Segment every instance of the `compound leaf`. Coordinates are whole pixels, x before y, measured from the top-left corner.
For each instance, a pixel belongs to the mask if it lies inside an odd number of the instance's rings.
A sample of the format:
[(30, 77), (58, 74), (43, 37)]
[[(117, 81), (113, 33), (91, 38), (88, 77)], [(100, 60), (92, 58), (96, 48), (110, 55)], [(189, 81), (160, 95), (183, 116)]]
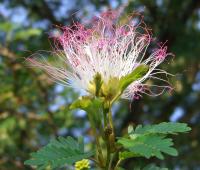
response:
[(148, 134), (150, 135), (141, 135), (134, 138), (126, 139), (128, 138), (119, 138), (118, 143), (122, 144), (124, 148), (136, 155), (143, 156), (147, 158), (154, 156), (160, 159), (164, 159), (163, 154), (164, 153), (168, 154), (172, 156), (177, 156), (178, 154), (176, 149), (172, 147), (173, 144), (172, 139), (168, 138), (165, 138), (165, 136), (158, 135), (152, 134)]
[(38, 151), (31, 154), (31, 159), (30, 159), (26, 161), (25, 162), (26, 165), (36, 166), (38, 168), (36, 169), (42, 170), (46, 168), (46, 167), (50, 167), (52, 169), (58, 168), (63, 166), (67, 164), (70, 165), (78, 161), (91, 156), (95, 153), (93, 152), (89, 152), (85, 153), (84, 150), (83, 144), (83, 140), (79, 140), (79, 142), (77, 142), (74, 138), (70, 137), (65, 138), (61, 137), (58, 137), (58, 139), (55, 139), (51, 141), (50, 142), (47, 146), (45, 146)]
[(168, 170), (168, 168), (163, 168), (159, 167), (154, 164), (150, 164), (146, 166), (141, 170)]
[(182, 123), (166, 122), (162, 122), (162, 123), (154, 125), (147, 125), (145, 126), (139, 125), (134, 129), (136, 130), (129, 131), (129, 134), (174, 134), (186, 132), (190, 131), (191, 129), (192, 128), (188, 127), (186, 123)]

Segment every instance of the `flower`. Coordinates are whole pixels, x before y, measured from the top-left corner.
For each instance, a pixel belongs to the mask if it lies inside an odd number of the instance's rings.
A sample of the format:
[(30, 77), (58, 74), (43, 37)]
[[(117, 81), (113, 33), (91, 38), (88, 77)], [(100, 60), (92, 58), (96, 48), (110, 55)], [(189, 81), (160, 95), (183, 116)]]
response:
[[(91, 94), (90, 87), (95, 75), (99, 74), (104, 84), (108, 83), (110, 79), (115, 78), (119, 79), (131, 73), (138, 66), (142, 64), (148, 66), (149, 70), (144, 76), (133, 82), (125, 89), (122, 95), (122, 98), (131, 99), (136, 99), (141, 96), (141, 93), (145, 93), (151, 95), (156, 95), (162, 93), (166, 88), (171, 88), (165, 79), (158, 78), (159, 74), (171, 75), (165, 71), (158, 68), (158, 67), (165, 59), (171, 53), (167, 53), (167, 48), (164, 44), (160, 45), (155, 49), (151, 50), (151, 52), (147, 57), (146, 52), (148, 47), (153, 40), (152, 36), (150, 32), (142, 21), (136, 25), (132, 24), (135, 18), (131, 18), (127, 24), (123, 25), (117, 24), (117, 19), (119, 19), (120, 14), (116, 11), (111, 11), (100, 14), (100, 16), (92, 21), (91, 25), (87, 27), (83, 25), (75, 23), (72, 27), (68, 26), (61, 28), (62, 34), (58, 36), (54, 37), (55, 43), (55, 53), (58, 57), (55, 57), (55, 63), (49, 63), (46, 59), (34, 58), (28, 58), (29, 63), (33, 66), (36, 66), (46, 71), (50, 75), (52, 79), (62, 84), (76, 88), (82, 89)], [(167, 85), (159, 85), (144, 83), (146, 79), (147, 81), (152, 79), (156, 79), (167, 83)], [(156, 87), (162, 90), (157, 93), (153, 92), (151, 87)]]
[(84, 159), (80, 161), (77, 161), (75, 164), (75, 170), (89, 170), (90, 168), (89, 160), (85, 159)]

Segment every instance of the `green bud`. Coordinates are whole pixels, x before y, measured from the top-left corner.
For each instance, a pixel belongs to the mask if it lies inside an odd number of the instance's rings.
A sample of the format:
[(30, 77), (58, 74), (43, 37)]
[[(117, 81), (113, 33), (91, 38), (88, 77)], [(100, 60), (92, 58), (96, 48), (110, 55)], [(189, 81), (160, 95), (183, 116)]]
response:
[(112, 101), (115, 96), (119, 93), (119, 79), (115, 77), (113, 77), (109, 79), (108, 83), (105, 84), (105, 82), (102, 86), (101, 93), (102, 97), (103, 95), (107, 101)]
[(100, 93), (101, 87), (103, 83), (102, 78), (100, 74), (101, 73), (97, 73), (94, 77), (93, 81), (90, 82), (88, 89), (89, 92), (95, 96), (97, 96), (98, 97)]

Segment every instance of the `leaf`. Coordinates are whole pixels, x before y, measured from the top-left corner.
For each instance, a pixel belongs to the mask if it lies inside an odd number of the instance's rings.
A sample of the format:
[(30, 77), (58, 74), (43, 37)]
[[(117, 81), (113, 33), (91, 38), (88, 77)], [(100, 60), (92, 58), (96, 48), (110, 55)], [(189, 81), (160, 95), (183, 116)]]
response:
[(15, 40), (27, 40), (31, 37), (35, 36), (39, 36), (40, 35), (42, 31), (40, 29), (36, 28), (28, 28), (30, 29), (26, 29), (18, 30), (15, 34), (15, 38), (14, 36)]
[(177, 152), (175, 148), (171, 147), (173, 144), (172, 139), (168, 138), (164, 138), (166, 137), (164, 136), (152, 134), (147, 134), (149, 135), (142, 135), (138, 136), (133, 139), (121, 138), (119, 138), (118, 143), (122, 144), (124, 148), (129, 149), (127, 150), (133, 153), (142, 156), (143, 156), (147, 158), (154, 156), (160, 159), (164, 159), (162, 152), (168, 154), (172, 156), (177, 156), (178, 153)]
[(163, 168), (159, 167), (154, 164), (150, 164), (146, 166), (141, 170), (168, 170), (168, 168)]
[(128, 134), (129, 134), (134, 131), (134, 129), (132, 125), (129, 125), (128, 128)]
[(26, 161), (25, 162), (26, 165), (36, 166), (38, 168), (36, 169), (42, 170), (46, 168), (46, 167), (50, 167), (52, 169), (58, 168), (63, 166), (66, 164), (71, 165), (77, 161), (87, 158), (93, 155), (94, 153), (95, 152), (90, 152), (86, 153), (84, 152), (83, 141), (84, 140), (79, 140), (79, 142), (78, 142), (74, 139), (71, 137), (64, 138), (59, 136), (57, 140), (55, 139), (51, 141), (50, 142), (47, 146), (45, 146), (38, 151), (33, 153), (31, 153), (31, 159), (30, 159)]
[(122, 151), (124, 152), (119, 152), (119, 159), (122, 160), (123, 160), (134, 157), (138, 157), (141, 155), (137, 154), (133, 153), (134, 152)]
[(145, 125), (147, 126), (138, 125), (135, 130), (130, 131), (127, 133), (132, 134), (173, 134), (187, 132), (191, 130), (191, 128), (186, 125), (188, 124), (182, 123), (166, 122), (162, 122), (162, 123), (155, 125)]
[(178, 154), (176, 149), (172, 147), (173, 145), (172, 139), (165, 136), (168, 134), (175, 134), (185, 132), (187, 132), (191, 130), (191, 128), (187, 126), (188, 125), (184, 123), (179, 123), (165, 122), (155, 125), (145, 125), (147, 126), (138, 125), (134, 130), (131, 124), (128, 128), (128, 132), (129, 138), (125, 137), (121, 138), (119, 138), (118, 143), (122, 144), (124, 148), (128, 150), (129, 151), (122, 152), (120, 156), (124, 159), (131, 157), (142, 156), (149, 158), (153, 156), (154, 156), (160, 159), (163, 159), (163, 153), (173, 156), (177, 156)]
[(88, 96), (83, 96), (85, 97), (82, 97), (77, 100), (71, 104), (69, 108), (72, 109), (80, 109), (84, 110), (88, 112), (92, 112), (97, 109), (100, 108), (101, 108), (102, 103), (101, 99), (97, 98), (92, 98)]
[(149, 69), (147, 65), (142, 64), (142, 65), (137, 66), (131, 73), (121, 78), (119, 84), (120, 84), (120, 88), (122, 92), (134, 81), (135, 81), (141, 78), (147, 73)]
[(8, 21), (5, 22), (1, 22), (0, 25), (0, 30), (5, 32), (9, 32), (16, 28), (16, 25), (10, 22), (6, 22)]
[(101, 110), (103, 102), (100, 98), (95, 98), (87, 96), (83, 96), (85, 97), (82, 97), (77, 100), (71, 104), (69, 108), (72, 109), (81, 109), (87, 112), (89, 113), (87, 114), (92, 114), (93, 119), (97, 121), (100, 121), (100, 117), (98, 116), (101, 116)]
[(89, 96), (86, 96), (82, 97), (77, 100), (71, 104), (69, 108), (72, 109), (81, 109), (87, 112), (87, 113), (89, 120), (93, 127), (100, 128), (101, 124), (102, 113), (102, 109), (103, 101), (102, 102), (101, 98), (94, 98)]

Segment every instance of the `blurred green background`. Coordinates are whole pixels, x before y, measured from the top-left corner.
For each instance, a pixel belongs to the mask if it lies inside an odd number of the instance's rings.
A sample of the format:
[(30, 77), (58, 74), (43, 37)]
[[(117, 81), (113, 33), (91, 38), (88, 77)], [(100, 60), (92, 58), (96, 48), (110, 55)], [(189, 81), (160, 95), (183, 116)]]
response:
[[(152, 159), (146, 162), (155, 162), (159, 165), (162, 165), (174, 170), (200, 170), (200, 57), (200, 0), (135, 0), (131, 1), (125, 0), (37, 0), (0, 0), (0, 170), (17, 170), (32, 169), (23, 165), (24, 160), (29, 159), (29, 153), (34, 151), (44, 145), (52, 138), (59, 135), (65, 136), (70, 135), (75, 137), (83, 135), (86, 143), (90, 141), (90, 128), (85, 113), (81, 111), (68, 111), (68, 105), (79, 96), (79, 93), (69, 88), (63, 87), (49, 80), (47, 75), (37, 69), (28, 68), (23, 60), (39, 50), (50, 50), (53, 43), (49, 41), (48, 37), (50, 32), (55, 30), (55, 25), (70, 25), (74, 21), (84, 22), (92, 17), (107, 9), (111, 9), (126, 5), (125, 12), (130, 13), (136, 10), (142, 13), (145, 21), (159, 41), (166, 42), (169, 47), (169, 51), (174, 53), (176, 56), (168, 60), (161, 67), (176, 76), (169, 79), (175, 90), (171, 93), (166, 93), (159, 97), (155, 97), (143, 96), (143, 98), (132, 102), (122, 100), (113, 107), (117, 135), (121, 135), (126, 129), (129, 123), (136, 124), (141, 124), (156, 123), (164, 121), (172, 121), (187, 122), (193, 129), (191, 133), (181, 135), (176, 137), (175, 144), (179, 151), (179, 157), (168, 157), (163, 161)], [(135, 160), (131, 159), (124, 163), (125, 169), (130, 169)]]

